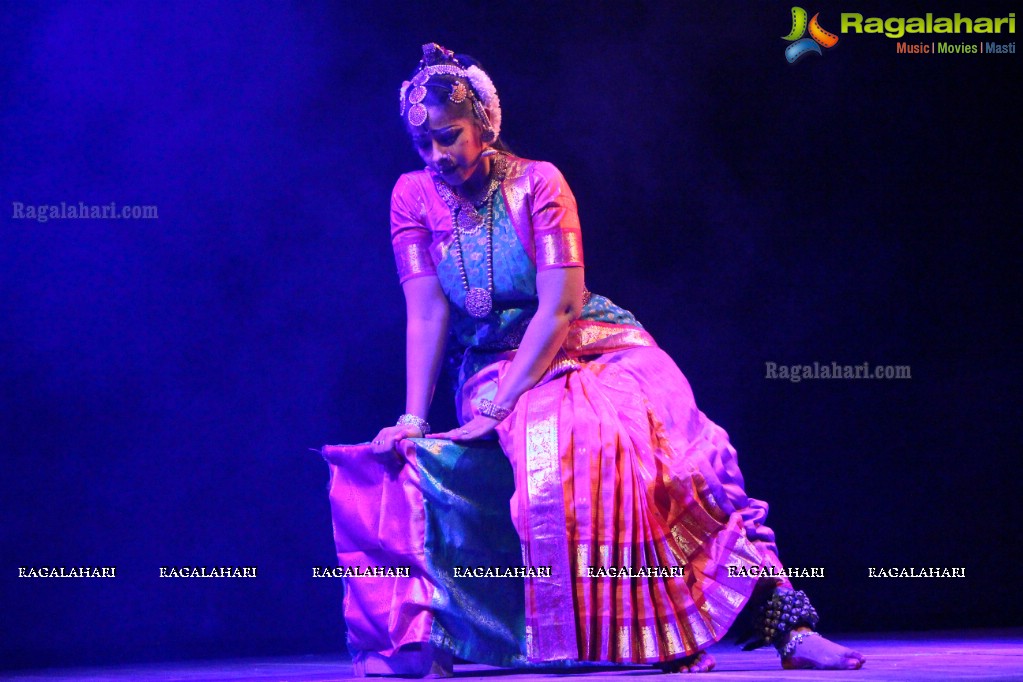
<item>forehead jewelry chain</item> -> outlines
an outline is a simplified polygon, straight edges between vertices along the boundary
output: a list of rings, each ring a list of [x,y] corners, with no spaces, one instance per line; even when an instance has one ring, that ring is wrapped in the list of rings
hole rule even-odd
[[[461,229],[454,229],[457,245],[457,255],[456,259],[463,285],[466,291],[465,308],[472,317],[479,319],[488,316],[493,308],[493,293],[494,289],[493,266],[493,228],[494,218],[493,193],[491,192],[487,202],[486,226],[487,230],[487,247],[486,260],[487,288],[470,287],[465,267],[461,234]]]

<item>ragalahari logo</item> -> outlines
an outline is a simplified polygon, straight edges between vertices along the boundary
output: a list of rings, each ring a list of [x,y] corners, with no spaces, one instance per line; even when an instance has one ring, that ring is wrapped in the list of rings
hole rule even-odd
[[[802,7],[792,7],[792,28],[789,34],[782,39],[792,42],[785,50],[785,55],[788,62],[792,65],[811,52],[822,55],[821,47],[832,48],[838,43],[838,36],[822,28],[818,22],[819,13],[815,14],[808,23],[807,18],[807,13]],[[808,30],[811,37],[803,37]]]

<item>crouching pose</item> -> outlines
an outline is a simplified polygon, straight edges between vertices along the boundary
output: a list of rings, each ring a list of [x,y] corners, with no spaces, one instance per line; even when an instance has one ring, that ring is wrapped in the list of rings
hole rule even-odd
[[[755,614],[755,639],[778,648],[784,668],[853,669],[864,665],[864,656],[816,634],[817,614],[804,592],[793,590],[777,557],[773,532],[765,525],[767,505],[746,495],[735,452],[725,432],[701,412],[681,371],[629,311],[585,287],[582,239],[575,199],[564,177],[553,164],[516,157],[501,143],[501,107],[491,78],[472,60],[430,43],[411,78],[400,88],[400,112],[426,168],[400,176],[391,199],[391,237],[407,308],[407,390],[405,412],[396,425],[382,429],[368,447],[379,457],[403,455],[404,469],[452,448],[495,439],[512,472],[511,518],[523,566],[541,568],[522,574],[519,623],[508,623],[481,605],[486,598],[453,597],[451,576],[439,575],[445,535],[422,530],[421,513],[409,512],[415,528],[398,531],[427,534],[411,562],[424,558],[411,587],[390,590],[378,614],[367,616],[355,591],[345,599],[352,646],[360,672],[450,675],[452,656],[493,663],[585,661],[655,665],[668,672],[704,672],[715,666],[706,649],[721,639],[748,603]],[[431,432],[426,420],[449,334],[462,351],[456,399],[460,427],[420,440]],[[517,645],[518,658],[489,650],[481,639],[466,649],[450,629],[473,619],[504,623]],[[444,481],[424,471],[387,474],[449,514],[443,499],[430,496]],[[354,519],[334,526],[352,527],[366,511],[353,482],[343,511]],[[358,639],[371,630],[377,640]]]

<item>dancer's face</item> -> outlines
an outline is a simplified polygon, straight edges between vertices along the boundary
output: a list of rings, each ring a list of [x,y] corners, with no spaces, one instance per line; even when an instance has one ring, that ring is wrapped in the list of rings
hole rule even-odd
[[[485,148],[481,136],[482,132],[478,123],[471,115],[466,116],[456,108],[438,104],[426,104],[427,116],[426,123],[411,130],[413,142],[423,161],[450,185],[472,191],[480,188],[488,175],[488,163],[486,158],[481,156]]]

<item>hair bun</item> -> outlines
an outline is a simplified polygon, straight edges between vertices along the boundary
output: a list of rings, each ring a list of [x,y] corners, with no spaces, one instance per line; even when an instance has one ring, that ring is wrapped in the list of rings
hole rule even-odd
[[[421,64],[424,66],[431,66],[450,63],[458,63],[453,52],[436,43],[427,43],[422,46],[423,57]]]

